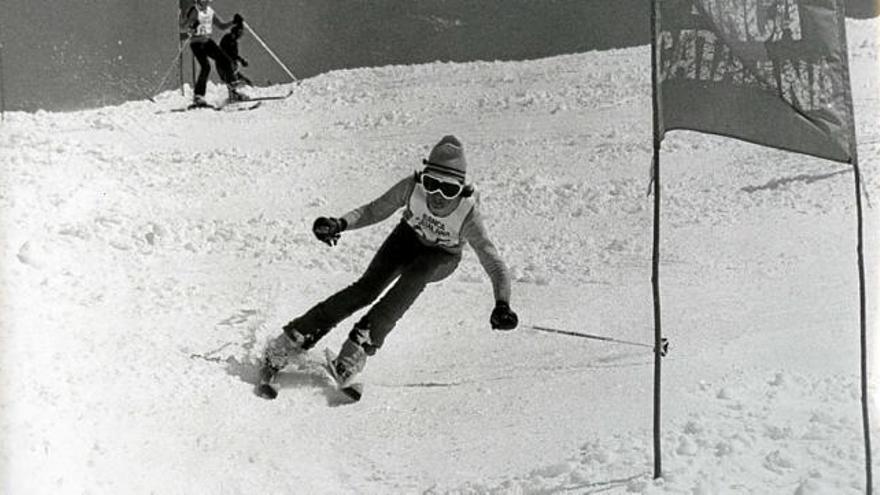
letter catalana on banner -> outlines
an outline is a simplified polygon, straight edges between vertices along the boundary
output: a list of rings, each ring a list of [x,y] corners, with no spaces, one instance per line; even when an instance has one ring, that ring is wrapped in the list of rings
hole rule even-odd
[[[655,67],[658,137],[672,129],[688,129],[725,135],[756,143],[849,163],[855,154],[855,140],[842,0],[654,0]]]

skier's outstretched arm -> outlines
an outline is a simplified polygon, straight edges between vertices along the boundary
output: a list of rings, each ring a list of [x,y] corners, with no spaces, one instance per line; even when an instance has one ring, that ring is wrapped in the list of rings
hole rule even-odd
[[[408,177],[398,182],[382,195],[369,203],[353,210],[338,218],[332,217],[320,217],[313,223],[313,232],[318,239],[332,246],[337,243],[342,232],[346,230],[361,228],[377,223],[387,218],[397,210],[405,205],[415,183],[414,177]]]
[[[469,214],[462,227],[462,235],[473,248],[482,266],[492,282],[495,301],[501,300],[509,302],[511,293],[509,272],[506,265],[499,254],[493,242],[489,239],[479,211],[474,209]]]
[[[395,184],[383,194],[374,200],[347,213],[341,217],[347,224],[347,229],[356,229],[368,226],[383,221],[405,205],[408,198],[415,184],[415,178],[411,176],[401,180]]]
[[[213,25],[219,29],[226,30],[237,24],[243,23],[243,18],[240,14],[236,13],[231,21],[223,21],[221,17],[215,12],[213,19]]]
[[[462,228],[462,235],[472,247],[476,253],[481,264],[491,280],[496,303],[490,318],[490,324],[493,329],[506,330],[513,330],[518,324],[518,316],[510,309],[511,286],[509,272],[506,265],[499,254],[495,246],[489,238],[478,209],[474,208],[468,215]]]

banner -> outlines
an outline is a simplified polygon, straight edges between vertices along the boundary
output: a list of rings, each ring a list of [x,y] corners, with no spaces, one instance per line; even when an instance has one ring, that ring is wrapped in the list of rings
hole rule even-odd
[[[654,73],[657,105],[656,136],[661,140],[666,130],[687,129],[729,136],[760,144],[843,162],[852,162],[855,155],[855,139],[845,31],[843,0],[654,0]]]

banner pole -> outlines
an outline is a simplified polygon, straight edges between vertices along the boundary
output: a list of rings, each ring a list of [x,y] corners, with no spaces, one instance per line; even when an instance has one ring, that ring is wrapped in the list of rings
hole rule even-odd
[[[295,83],[299,84],[299,81],[290,70],[277,56],[250,26],[246,21],[244,25],[251,34],[257,41],[267,52],[271,56],[275,62],[279,64],[282,68],[292,80]]]
[[[654,445],[654,479],[660,478],[662,474],[661,460],[662,456],[661,447],[661,361],[660,349],[662,340],[660,287],[659,272],[660,250],[660,211],[661,205],[660,196],[661,192],[660,181],[660,142],[655,140],[653,153],[654,157],[654,174],[653,178],[654,190],[654,217],[652,267],[652,282],[654,317],[655,335],[654,382],[654,421],[653,425]]]
[[[652,284],[655,334],[653,436],[654,479],[661,478],[662,472],[661,431],[661,344],[662,340],[659,274],[660,244],[660,218],[661,198],[660,175],[660,150],[662,137],[660,132],[659,97],[658,92],[659,86],[657,66],[657,0],[652,0],[650,4],[651,8],[651,61],[652,83],[653,143],[653,157],[652,176],[654,200],[652,265]]]
[[[863,245],[863,211],[861,197],[862,191],[858,158],[854,155],[853,160],[857,218],[857,260],[859,275],[860,323],[860,344],[861,400],[866,468],[866,495],[872,495],[872,465],[869,408],[868,381],[867,350],[866,294],[865,267]]]
[[[863,192],[861,179],[862,179],[858,155],[858,143],[856,132],[855,112],[853,107],[852,88],[849,67],[849,56],[846,29],[845,4],[842,0],[838,0],[834,2],[837,14],[838,36],[838,43],[842,50],[846,69],[843,73],[844,81],[843,87],[845,94],[844,99],[849,109],[848,123],[851,134],[850,145],[850,162],[853,168],[857,225],[857,243],[856,247],[859,285],[860,347],[860,381],[861,403],[865,457],[866,495],[871,495],[873,491],[871,436],[869,409],[868,371],[866,292],[866,283],[864,253],[864,229],[862,196]],[[866,197],[870,206],[870,198]]]

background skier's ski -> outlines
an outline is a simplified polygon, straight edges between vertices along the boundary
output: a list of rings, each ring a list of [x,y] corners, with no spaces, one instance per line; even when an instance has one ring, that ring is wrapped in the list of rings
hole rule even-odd
[[[273,100],[277,100],[286,99],[293,94],[293,90],[289,90],[286,94],[282,95],[264,96],[258,96],[250,97],[245,101],[252,101],[250,102],[256,101]]]
[[[190,110],[208,109],[218,111],[225,111],[229,112],[236,111],[246,111],[253,110],[261,106],[262,102],[258,101],[254,102],[250,100],[230,103],[225,103],[218,105],[209,104],[203,105],[198,105],[192,104],[186,107],[167,110],[174,113],[192,111]],[[164,112],[160,111],[155,113],[159,114]]]

